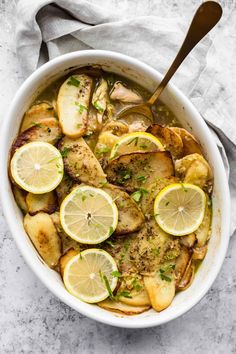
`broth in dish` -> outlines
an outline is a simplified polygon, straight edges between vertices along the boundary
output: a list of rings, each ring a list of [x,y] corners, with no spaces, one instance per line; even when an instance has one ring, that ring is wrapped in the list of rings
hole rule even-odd
[[[131,315],[137,314],[152,308],[159,312],[168,307],[177,292],[185,290],[191,285],[197,268],[206,255],[211,229],[213,175],[210,167],[196,138],[180,125],[173,113],[160,101],[153,107],[154,121],[140,115],[130,115],[116,121],[116,113],[127,104],[143,102],[150,94],[144,88],[122,77],[95,67],[85,67],[77,70],[53,83],[41,93],[24,114],[19,133],[12,145],[10,155],[9,174],[15,199],[24,216],[24,228],[36,249],[46,264],[60,273],[66,288],[72,295],[85,302],[96,303],[104,309]]]

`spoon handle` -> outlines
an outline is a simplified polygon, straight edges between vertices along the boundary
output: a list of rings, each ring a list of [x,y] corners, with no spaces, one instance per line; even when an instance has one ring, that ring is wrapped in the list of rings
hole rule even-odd
[[[222,9],[220,4],[214,1],[207,1],[200,5],[195,14],[192,21],[184,41],[178,53],[169,69],[159,85],[153,94],[150,98],[147,103],[150,105],[154,104],[160,95],[167,84],[179,67],[183,61],[186,57],[201,39],[214,27],[220,19],[222,15]]]

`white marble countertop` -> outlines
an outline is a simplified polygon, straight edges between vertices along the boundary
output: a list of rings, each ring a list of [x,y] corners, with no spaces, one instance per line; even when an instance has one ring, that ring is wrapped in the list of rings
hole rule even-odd
[[[202,301],[190,311],[180,318],[165,325],[155,328],[140,330],[131,330],[114,328],[100,324],[84,317],[59,301],[40,282],[25,263],[17,248],[1,212],[0,219],[0,248],[1,252],[0,261],[0,282],[1,286],[0,299],[0,353],[45,353],[49,354],[53,353],[67,354],[74,353],[89,354],[97,353],[117,354],[166,353],[170,354],[191,353],[202,354],[206,353],[223,354],[236,353],[236,264],[235,260],[236,248],[236,237],[231,238],[226,258],[220,274],[212,287]],[[22,81],[15,53],[14,32],[16,18],[15,13],[15,2],[11,0],[0,0],[0,97],[1,119],[3,120],[7,108],[17,88]],[[181,12],[192,13],[200,1],[191,0],[173,1],[157,0],[154,4],[169,13]],[[123,0],[119,2],[112,0],[115,5],[126,6],[128,10],[138,2],[134,0]],[[236,72],[228,71],[229,76],[225,75],[225,84],[235,82]],[[236,0],[224,0],[224,5],[235,9]],[[228,43],[235,38],[235,33],[227,36]],[[223,41],[222,47],[218,47],[218,56],[225,49]],[[231,22],[232,28],[228,28],[228,33],[234,30]],[[151,1],[146,1],[147,6],[151,6]],[[227,27],[227,21],[223,24]]]

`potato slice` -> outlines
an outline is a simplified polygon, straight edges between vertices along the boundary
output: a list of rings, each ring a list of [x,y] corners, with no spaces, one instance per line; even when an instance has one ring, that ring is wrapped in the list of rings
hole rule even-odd
[[[29,214],[34,215],[39,212],[44,212],[50,214],[51,214],[56,210],[58,206],[57,199],[54,192],[52,190],[51,192],[43,194],[38,194],[28,193],[28,194],[26,198],[26,202]]]
[[[78,182],[82,182],[91,184],[97,187],[103,185],[106,181],[106,176],[103,171],[101,166],[93,153],[89,147],[86,143],[83,138],[79,138],[75,140],[73,140],[67,137],[65,137],[60,141],[59,148],[64,158],[64,166],[65,170],[70,177],[74,180]]]
[[[195,232],[195,233],[197,240],[197,246],[202,247],[206,244],[207,240],[210,238],[211,232],[212,212],[212,207],[211,205],[209,196],[206,195],[207,199],[207,204],[205,210],[205,214],[202,222],[198,229]]]
[[[59,126],[58,120],[55,118],[45,118],[40,124],[33,126],[25,131],[19,135],[17,137],[13,143],[11,151],[12,156],[13,155],[16,149],[24,145],[25,144],[36,141],[40,141],[49,143],[55,145],[61,137],[62,132]]]
[[[84,74],[77,75],[71,76],[64,82],[60,88],[57,101],[58,114],[63,133],[69,137],[74,138],[78,138],[82,136],[86,131],[88,119],[88,110],[92,86],[93,81],[92,78]]]
[[[41,212],[31,217],[28,213],[24,218],[24,227],[27,233],[38,252],[43,259],[48,265],[50,267],[55,267],[58,263],[59,259],[61,256],[61,241],[56,229],[49,215],[45,213]]]
[[[180,244],[186,247],[191,249],[193,247],[197,240],[195,233],[191,233],[191,234],[184,236],[180,237]]]
[[[175,295],[175,282],[172,280],[169,282],[165,280],[162,280],[158,274],[154,275],[156,276],[145,276],[144,279],[144,283],[151,302],[152,306],[155,310],[159,312],[167,308],[172,302]]]
[[[15,199],[16,202],[18,206],[25,215],[28,211],[27,204],[26,205],[26,200],[27,192],[21,189],[15,185],[12,185],[12,189]]]
[[[41,102],[41,103],[31,106],[29,110],[24,115],[20,130],[21,133],[31,127],[41,123],[46,118],[56,117],[55,116],[55,111],[53,107],[53,106],[46,102]]]
[[[59,262],[59,267],[60,273],[63,279],[64,271],[65,267],[69,260],[78,254],[79,253],[75,251],[75,250],[71,248],[71,249],[68,250],[64,255],[60,257]]]
[[[142,194],[142,197],[140,201],[140,205],[141,209],[145,215],[146,218],[149,218],[153,216],[153,209],[154,201],[157,195],[162,189],[168,185],[179,182],[179,180],[177,177],[173,177],[171,176],[172,177],[159,178],[152,184],[151,185],[147,187],[147,192]]]
[[[119,298],[119,301],[125,304],[133,306],[150,306],[151,304],[148,294],[145,288],[143,288],[138,294],[134,294],[134,296],[132,292],[131,293],[132,298],[129,298],[122,296]]]
[[[194,136],[185,129],[184,128],[174,127],[169,128],[176,133],[179,134],[182,140],[183,146],[182,154],[185,156],[191,154],[197,153],[201,155],[202,155],[202,151],[200,143],[196,140]]]
[[[212,178],[213,178],[211,169],[208,163],[204,158],[204,157],[196,153],[194,154],[188,155],[179,160],[176,160],[175,165],[175,169],[177,176],[185,182],[194,184],[202,188],[208,192],[211,192],[212,186]]]
[[[183,143],[181,138],[179,134],[168,127],[165,127],[158,124],[152,124],[147,130],[147,131],[158,138],[164,146],[165,150],[170,151],[173,157],[177,158],[181,156],[182,156],[183,150]]]
[[[80,252],[80,244],[67,235],[61,225],[60,218],[60,213],[58,212],[56,212],[50,215],[50,216],[57,231],[60,237],[62,245],[62,252],[63,254],[67,252],[71,248],[78,252]]]
[[[70,193],[72,189],[76,184],[69,176],[64,174],[63,178],[61,182],[56,189],[56,192],[58,200],[59,205],[60,205],[67,195]]]
[[[107,165],[110,155],[112,149],[115,144],[119,139],[119,137],[128,132],[128,126],[118,121],[110,121],[110,122],[106,124],[103,128],[103,129],[98,138],[98,140],[94,150],[94,153],[103,168]]]
[[[145,188],[149,186],[154,183],[157,178],[161,178],[173,176],[174,174],[173,162],[170,153],[166,151],[158,151],[156,152],[142,152],[132,153],[120,156],[110,161],[105,171],[107,174],[107,178],[110,183],[122,186],[128,191],[133,191],[140,188]]]
[[[197,246],[193,248],[193,252],[192,259],[195,260],[202,260],[204,259],[207,252],[207,245],[199,247],[197,247]]]
[[[118,219],[118,224],[116,228],[116,234],[125,234],[134,232],[140,229],[144,222],[144,216],[137,204],[135,202],[128,194],[117,187],[109,184],[106,184],[102,189],[109,194],[114,200],[119,212]]]
[[[150,307],[150,305],[136,306],[132,306],[118,301],[114,301],[109,299],[107,299],[103,301],[96,304],[100,307],[110,311],[121,313],[128,315],[134,315],[139,314],[143,312],[148,310]]]
[[[104,112],[106,111],[108,100],[108,86],[107,81],[103,78],[101,78],[100,82],[99,82],[94,91],[92,98],[92,103],[95,108],[96,108],[97,112],[97,119],[99,123],[102,123]]]
[[[181,252],[179,256],[176,261],[175,268],[175,272],[176,284],[177,288],[180,282],[183,276],[191,258],[191,254],[192,252],[190,250],[183,246],[181,249]]]
[[[190,260],[183,276],[179,283],[178,282],[177,289],[182,291],[185,290],[191,285],[194,278],[194,270],[195,270],[194,266]]]

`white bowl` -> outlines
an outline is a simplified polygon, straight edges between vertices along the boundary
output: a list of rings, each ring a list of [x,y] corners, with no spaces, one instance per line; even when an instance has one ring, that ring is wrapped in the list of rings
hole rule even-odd
[[[133,58],[113,52],[96,50],[69,53],[59,57],[49,62],[38,69],[25,81],[16,94],[9,111],[3,122],[0,135],[0,182],[1,197],[4,213],[13,236],[19,248],[27,263],[43,283],[62,301],[80,313],[93,319],[110,325],[129,328],[144,328],[162,324],[178,317],[193,307],[206,293],[214,281],[222,265],[226,252],[229,239],[230,207],[230,201],[228,184],[222,160],[216,145],[208,128],[198,112],[187,98],[173,85],[169,84],[163,93],[161,99],[172,110],[184,127],[190,129],[199,139],[214,173],[213,214],[212,234],[209,244],[208,252],[201,266],[196,275],[192,285],[185,291],[178,293],[170,307],[160,313],[150,310],[142,314],[131,317],[109,312],[94,305],[84,303],[69,294],[64,287],[60,276],[46,265],[35,250],[23,227],[22,220],[22,215],[14,200],[7,172],[9,152],[12,142],[17,134],[23,114],[34,98],[46,86],[53,81],[69,72],[72,68],[90,65],[100,65],[106,70],[115,72],[135,81],[151,91],[153,91],[163,76],[149,66]]]

